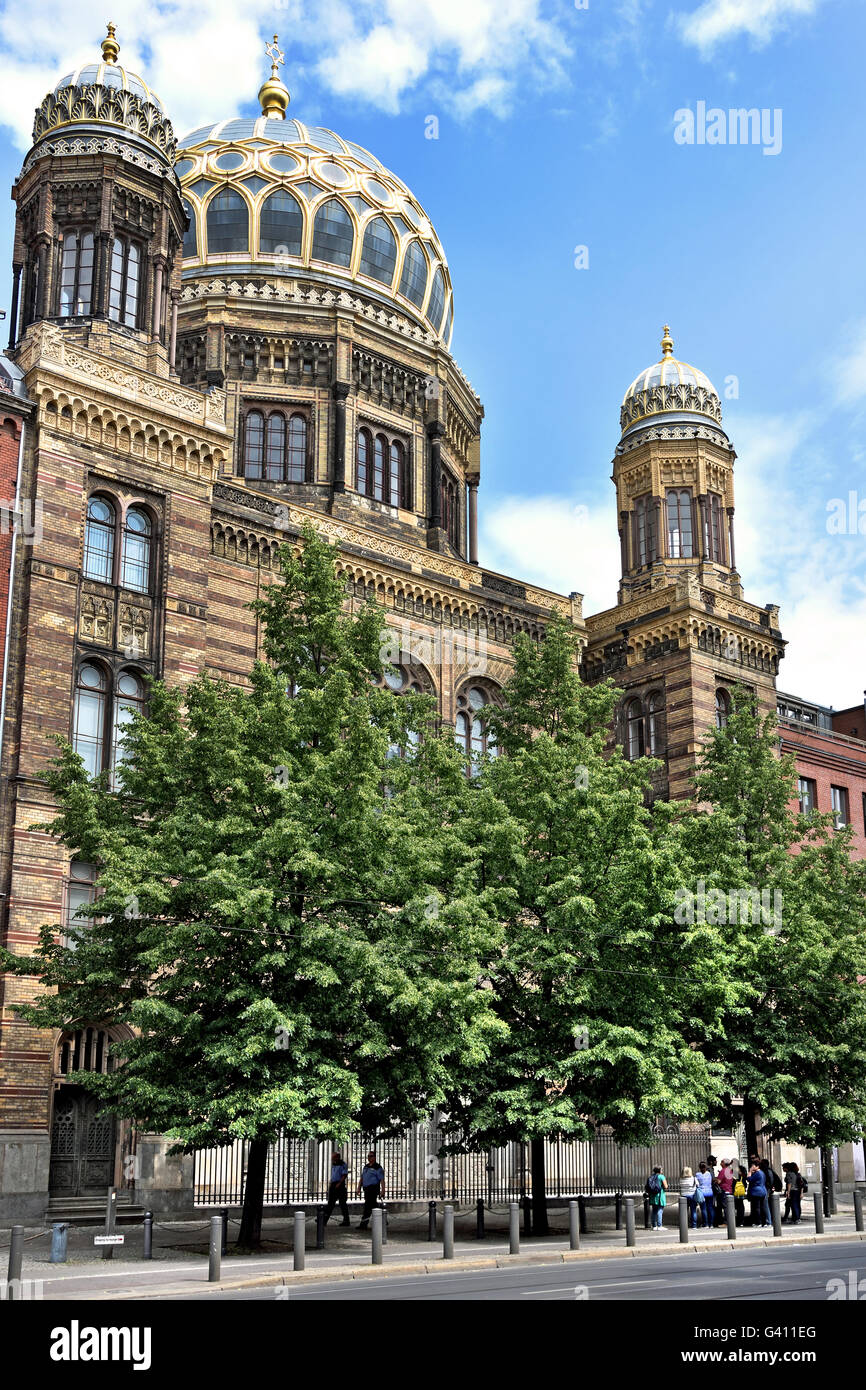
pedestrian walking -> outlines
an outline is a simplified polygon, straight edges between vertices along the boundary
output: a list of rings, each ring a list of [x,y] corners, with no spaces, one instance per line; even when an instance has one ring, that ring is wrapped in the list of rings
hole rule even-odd
[[[789,1163],[786,1178],[786,1209],[790,1206],[791,1217],[790,1215],[791,1224],[798,1224],[802,1218],[801,1202],[803,1194],[808,1191],[808,1184],[806,1180],[801,1174],[797,1163]]]
[[[747,1184],[748,1174],[747,1170],[742,1164],[738,1164],[738,1175],[734,1182],[733,1191],[735,1207],[735,1218],[737,1226],[743,1226],[745,1222],[745,1201],[748,1189]]]
[[[714,1178],[706,1163],[702,1161],[695,1176],[703,1198],[702,1213],[705,1226],[710,1229],[714,1225],[715,1207]]]
[[[697,1229],[697,1216],[698,1206],[704,1216],[704,1199],[702,1189],[690,1167],[683,1167],[679,1182],[680,1200],[687,1200],[692,1226]]]
[[[716,1179],[716,1183],[718,1188],[716,1204],[717,1212],[717,1225],[725,1224],[725,1197],[733,1193],[734,1184],[733,1161],[725,1158],[721,1163]]]
[[[649,1198],[650,1206],[651,1227],[652,1231],[661,1230],[663,1223],[663,1216],[666,1203],[667,1182],[661,1168],[657,1165],[652,1171],[646,1183],[645,1191]]]
[[[341,1226],[350,1227],[348,1204],[348,1192],[347,1177],[349,1169],[342,1156],[340,1151],[334,1149],[332,1156],[330,1178],[324,1216],[324,1221],[327,1225],[335,1205],[339,1204],[342,1217]]]
[[[384,1171],[377,1161],[375,1151],[369,1151],[367,1161],[362,1171],[357,1190],[359,1197],[363,1193],[364,1207],[359,1229],[367,1229],[373,1209],[378,1205],[380,1197],[384,1197],[385,1183]]]
[[[780,1220],[784,1223],[790,1219],[791,1213],[791,1209],[789,1185],[789,1178],[791,1165],[788,1163],[782,1163],[782,1180],[785,1198],[784,1207]]]
[[[753,1162],[748,1175],[748,1195],[751,1212],[751,1225],[765,1227],[770,1225],[769,1196],[765,1172],[758,1164]]]

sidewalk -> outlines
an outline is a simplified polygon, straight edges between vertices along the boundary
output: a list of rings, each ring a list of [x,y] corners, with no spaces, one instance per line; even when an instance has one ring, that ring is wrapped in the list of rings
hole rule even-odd
[[[675,1209],[667,1213],[669,1225],[657,1233],[638,1227],[635,1247],[626,1247],[625,1231],[614,1231],[611,1212],[595,1210],[589,1214],[590,1231],[580,1237],[580,1251],[569,1251],[566,1213],[559,1209],[551,1213],[552,1234],[544,1238],[521,1235],[520,1255],[509,1255],[506,1213],[486,1213],[486,1237],[475,1239],[475,1210],[455,1214],[455,1259],[442,1259],[441,1209],[436,1243],[428,1241],[426,1219],[407,1212],[390,1217],[382,1266],[372,1266],[370,1231],[341,1228],[335,1220],[327,1227],[325,1251],[315,1251],[315,1216],[307,1221],[305,1271],[293,1272],[291,1215],[264,1219],[262,1253],[233,1253],[238,1221],[229,1224],[229,1253],[223,1257],[220,1285],[208,1285],[208,1223],[154,1223],[153,1261],[142,1259],[143,1233],[140,1227],[124,1227],[125,1244],[115,1249],[111,1260],[102,1260],[101,1249],[93,1246],[94,1228],[70,1228],[66,1264],[49,1264],[50,1236],[34,1228],[25,1232],[23,1279],[42,1282],[33,1296],[51,1300],[92,1300],[207,1295],[209,1290],[275,1285],[275,1297],[287,1296],[290,1284],[328,1279],[383,1277],[409,1273],[431,1274],[515,1264],[682,1253],[688,1255],[765,1246],[799,1245],[834,1240],[866,1241],[866,1235],[855,1232],[853,1207],[840,1201],[837,1216],[826,1218],[825,1235],[816,1236],[813,1222],[782,1228],[782,1237],[774,1237],[771,1229],[738,1228],[736,1243],[727,1240],[725,1228],[689,1230],[689,1245],[680,1245]],[[0,1239],[0,1277],[5,1277],[9,1236],[5,1231]]]

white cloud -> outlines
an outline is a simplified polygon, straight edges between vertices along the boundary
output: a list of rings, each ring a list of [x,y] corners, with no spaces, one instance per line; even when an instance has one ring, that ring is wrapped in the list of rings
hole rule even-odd
[[[723,42],[744,35],[759,45],[767,44],[775,33],[797,17],[813,14],[821,0],[705,0],[698,9],[687,15],[678,16],[675,22],[683,39],[707,53]]]
[[[604,611],[615,604],[619,577],[619,545],[612,490],[610,504],[591,507],[565,496],[506,496],[485,508],[482,501],[479,509],[481,559],[487,567],[568,595],[573,591],[584,593],[584,612]]]
[[[179,135],[204,122],[229,117],[254,102],[258,87],[269,72],[262,44],[278,28],[286,55],[285,79],[290,91],[306,57],[326,91],[396,114],[409,94],[421,89],[435,96],[441,114],[463,117],[482,107],[504,115],[520,93],[564,82],[570,51],[563,25],[543,15],[543,8],[557,12],[563,0],[355,0],[352,4],[339,0],[284,0],[275,7],[272,0],[169,0],[120,0],[112,10],[121,47],[120,63],[140,73],[162,99]],[[94,0],[83,0],[72,9],[66,0],[8,0],[0,17],[0,58],[5,70],[0,90],[0,123],[11,127],[20,149],[29,147],[34,107],[60,76],[84,62],[97,60],[105,26],[103,7]]]
[[[845,348],[828,367],[828,379],[838,402],[843,405],[856,405],[866,400],[866,322],[852,326],[847,335]]]

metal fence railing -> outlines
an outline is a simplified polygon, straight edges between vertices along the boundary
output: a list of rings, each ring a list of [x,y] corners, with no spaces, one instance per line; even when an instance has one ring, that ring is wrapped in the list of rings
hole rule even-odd
[[[488,1207],[532,1191],[529,1144],[516,1142],[488,1151],[451,1154],[443,1151],[447,1139],[436,1127],[415,1125],[397,1137],[378,1140],[358,1133],[339,1145],[349,1168],[350,1191],[354,1190],[369,1150],[374,1147],[385,1174],[388,1201],[448,1200],[465,1203],[483,1198]],[[658,1163],[670,1180],[677,1177],[685,1164],[694,1169],[710,1152],[710,1128],[702,1126],[684,1126],[654,1133],[651,1145],[636,1147],[623,1146],[602,1130],[590,1141],[574,1141],[559,1136],[546,1142],[547,1193],[552,1198],[642,1191],[650,1170]],[[327,1196],[332,1144],[297,1140],[284,1135],[269,1147],[265,1184],[265,1206],[323,1202]],[[238,1139],[229,1145],[195,1151],[194,1201],[197,1206],[234,1206],[242,1204],[248,1143]]]

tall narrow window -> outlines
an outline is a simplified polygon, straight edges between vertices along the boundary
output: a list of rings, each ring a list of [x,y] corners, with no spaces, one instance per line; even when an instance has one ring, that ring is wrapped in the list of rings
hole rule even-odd
[[[390,449],[389,491],[391,506],[405,506],[403,483],[403,448],[399,442],[391,442]]]
[[[79,931],[87,925],[89,918],[79,916],[80,910],[94,901],[96,872],[95,866],[88,862],[75,860],[70,863],[69,877],[66,894],[66,910],[65,914],[67,930],[73,928]],[[78,942],[65,934],[61,943],[68,949],[75,949]]]
[[[645,736],[643,710],[641,700],[635,699],[628,703],[626,711],[626,722],[627,754],[630,761],[645,756]]]
[[[262,473],[264,453],[264,420],[262,414],[257,411],[251,411],[246,415],[244,437],[244,471],[246,477],[256,479],[262,478]]]
[[[73,741],[74,750],[82,758],[87,773],[92,777],[102,770],[104,758],[106,678],[102,668],[86,663],[80,667],[75,697]]]
[[[131,508],[127,513],[123,530],[121,566],[121,586],[143,593],[149,592],[150,585],[151,523],[147,514],[139,508]]]
[[[848,790],[844,787],[831,785],[830,791],[831,795],[831,808],[834,818],[834,828],[841,830],[850,823]]]
[[[646,733],[646,743],[647,751],[652,757],[660,754],[663,748],[663,698],[660,692],[651,692],[647,700]]]
[[[368,431],[363,429],[358,432],[357,446],[358,450],[357,463],[357,491],[362,494],[367,494],[371,463],[371,439]]]
[[[489,711],[490,701],[486,692],[481,687],[472,687],[458,697],[458,710],[455,722],[455,740],[465,758],[468,776],[476,776],[480,772],[482,757],[497,757],[498,751],[495,737],[489,726]]]
[[[278,413],[274,413],[268,416],[266,427],[265,458],[265,478],[270,481],[282,481],[284,476],[285,458],[286,424],[284,416]]]
[[[91,314],[94,247],[93,234],[89,232],[68,232],[63,236],[61,256],[60,291],[59,313],[61,317]]]
[[[307,475],[307,422],[303,416],[296,414],[290,418],[288,433],[287,479],[292,482],[305,482]]]
[[[638,566],[643,566],[653,563],[657,558],[656,529],[656,500],[650,496],[644,496],[636,499],[634,516],[635,520],[635,553]]]
[[[798,788],[799,810],[801,814],[808,815],[814,813],[817,808],[816,782],[812,779],[801,777],[798,780]]]
[[[722,507],[722,499],[718,494],[710,493],[706,497],[705,512],[705,554],[709,560],[719,563],[724,563],[724,531]]]
[[[113,582],[113,568],[115,525],[115,512],[111,504],[99,497],[92,497],[88,504],[85,532],[84,563],[84,577],[108,583]]]
[[[133,672],[125,671],[118,676],[115,689],[112,728],[112,744],[111,765],[113,774],[125,759],[125,730],[131,721],[134,712],[139,712],[143,709],[145,696],[144,684],[140,677]]]
[[[673,558],[692,558],[694,553],[693,539],[691,494],[687,489],[669,490],[667,496],[668,542],[668,554]]]
[[[195,208],[188,202],[184,200],[183,208],[189,220],[189,224],[184,232],[183,241],[183,259],[196,259],[198,255],[197,220]]]
[[[431,289],[429,302],[426,315],[434,330],[438,332],[441,325],[444,310],[445,292],[444,275],[441,267],[438,267],[435,273]]]
[[[123,238],[115,238],[112,245],[109,291],[109,318],[130,327],[136,327],[138,320],[139,294],[139,269],[140,259],[138,246]]]
[[[727,726],[730,714],[730,697],[727,691],[721,688],[716,691],[715,699],[716,725],[717,729],[723,729]]]
[[[374,443],[373,479],[373,487],[372,496],[379,501],[384,500],[385,477],[385,458],[387,442],[382,435],[376,435]]]

